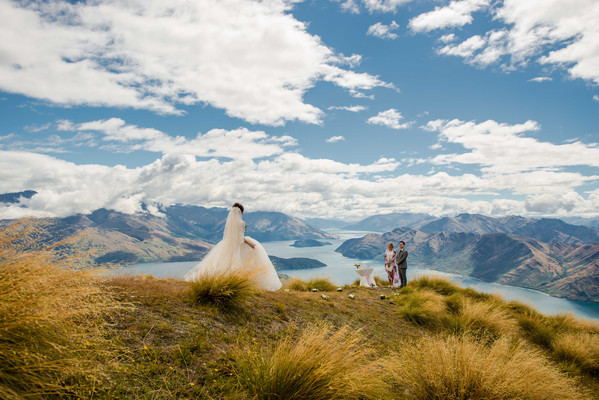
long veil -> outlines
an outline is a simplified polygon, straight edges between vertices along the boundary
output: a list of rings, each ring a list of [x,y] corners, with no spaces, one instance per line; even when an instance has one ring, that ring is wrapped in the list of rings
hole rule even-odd
[[[203,276],[215,274],[222,275],[229,273],[246,273],[251,276],[257,287],[267,290],[274,291],[280,289],[282,285],[275,269],[263,246],[257,240],[244,236],[245,230],[245,225],[242,219],[242,211],[237,207],[232,207],[226,220],[223,238],[204,258],[201,262],[185,274],[184,279],[188,281],[199,279]],[[245,244],[246,240],[253,244],[253,248]]]
[[[210,251],[198,265],[186,273],[184,280],[191,281],[205,274],[220,274],[228,272],[232,268],[236,268],[241,267],[241,257],[240,250],[241,246],[244,242],[244,224],[241,217],[241,210],[237,207],[232,207],[228,215],[226,222],[222,240]]]

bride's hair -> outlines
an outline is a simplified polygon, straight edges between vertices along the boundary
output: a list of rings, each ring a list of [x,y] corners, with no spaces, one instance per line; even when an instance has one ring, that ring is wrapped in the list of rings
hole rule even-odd
[[[242,213],[244,212],[244,208],[240,203],[236,203],[231,207],[236,207],[240,209]]]

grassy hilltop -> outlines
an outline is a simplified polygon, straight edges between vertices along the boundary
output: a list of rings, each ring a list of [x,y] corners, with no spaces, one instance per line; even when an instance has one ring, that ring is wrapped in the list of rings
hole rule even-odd
[[[341,292],[327,280],[291,281],[276,294],[254,290],[248,277],[238,273],[190,284],[179,280],[156,279],[149,276],[106,278],[76,267],[85,260],[60,256],[60,244],[52,249],[36,249],[33,231],[16,225],[0,232],[0,399],[416,399],[599,399],[599,325],[567,315],[547,316],[517,302],[505,302],[499,297],[461,288],[441,278],[420,277],[399,292],[388,288],[370,289],[345,286]]]

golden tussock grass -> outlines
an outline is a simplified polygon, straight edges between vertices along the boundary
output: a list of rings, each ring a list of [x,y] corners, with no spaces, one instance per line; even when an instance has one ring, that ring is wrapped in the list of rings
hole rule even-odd
[[[327,278],[322,278],[318,277],[316,278],[312,278],[306,281],[304,281],[298,278],[292,278],[285,287],[296,291],[309,291],[313,289],[317,289],[319,291],[330,292],[336,290],[338,286],[334,284]]]
[[[297,340],[287,338],[280,341],[272,348],[266,349],[239,350],[234,356],[235,362],[233,367],[241,389],[254,399],[290,399],[321,400],[382,398],[385,388],[379,378],[379,364],[371,359],[372,352],[365,345],[360,333],[345,327],[333,332],[329,328],[312,326],[304,330]]]
[[[467,334],[482,338],[487,338],[491,340],[495,340],[501,336],[512,336],[516,335],[518,331],[516,321],[505,311],[499,306],[491,302],[481,302],[462,297],[458,302],[457,312],[448,319],[449,324],[455,334]]]
[[[584,372],[599,378],[599,334],[595,334],[586,332],[577,332],[575,333],[564,333],[557,336],[553,343],[553,349],[555,354],[558,359],[570,362],[574,364]]]
[[[419,290],[402,290],[401,302],[396,310],[402,318],[409,322],[430,328],[434,328],[439,326],[442,320],[446,315],[446,309],[445,296],[427,288]]]
[[[578,399],[583,398],[572,381],[557,370],[538,352],[527,347],[521,342],[514,343],[504,337],[488,346],[467,337],[450,336],[425,338],[404,345],[399,355],[386,359],[387,368],[404,399],[419,400],[480,400],[519,400]]]
[[[64,244],[40,248],[37,238],[48,236],[41,225],[27,221],[17,221],[0,230],[0,398],[10,399],[58,397],[91,393],[91,387],[103,374],[101,365],[97,357],[100,353],[102,318],[110,311],[117,309],[117,304],[105,290],[100,279],[88,269],[76,270],[68,268],[70,260],[60,257],[55,250]]]
[[[245,268],[234,268],[223,274],[215,274],[205,273],[189,283],[189,295],[192,302],[198,304],[211,304],[222,309],[233,309],[241,307],[245,301],[254,295],[257,290],[253,282],[253,277],[251,272],[247,273]]]
[[[428,289],[445,296],[453,294],[461,290],[459,287],[452,283],[448,280],[437,275],[426,275],[418,277],[414,280],[408,283],[411,287],[418,290],[421,289]]]

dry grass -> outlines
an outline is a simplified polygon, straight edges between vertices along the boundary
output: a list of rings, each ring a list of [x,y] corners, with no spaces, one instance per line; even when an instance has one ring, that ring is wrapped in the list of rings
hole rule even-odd
[[[444,296],[434,291],[427,289],[413,291],[402,291],[401,302],[398,307],[397,311],[401,317],[407,321],[418,325],[427,327],[432,329],[438,327],[446,313],[446,305]]]
[[[456,400],[460,399],[501,400],[519,399],[523,400],[574,399],[583,399],[571,380],[563,375],[540,354],[521,343],[511,343],[506,339],[501,339],[495,342],[489,347],[466,337],[449,336],[451,337],[427,338],[405,345],[400,355],[387,360],[387,368],[405,399],[422,400]]]
[[[227,274],[204,274],[193,281],[189,282],[189,295],[192,302],[198,304],[211,304],[222,309],[233,309],[240,308],[245,301],[254,295],[256,291],[251,274],[246,272],[245,268],[231,269]]]
[[[311,327],[303,331],[298,340],[289,338],[282,340],[269,350],[260,349],[242,350],[234,356],[236,360],[234,368],[240,386],[252,399],[291,399],[320,400],[381,398],[385,389],[380,380],[376,378],[378,365],[368,357],[371,353],[365,345],[359,333],[344,327],[334,332],[327,328]]]
[[[410,282],[409,286],[417,290],[422,289],[428,289],[445,296],[453,294],[459,292],[461,289],[446,279],[436,275],[423,275],[425,276],[420,276],[416,279]]]
[[[42,249],[36,248],[36,238],[48,236],[42,227],[29,221],[18,221],[0,230],[0,398],[10,399],[55,397],[89,394],[93,385],[104,373],[97,357],[103,353],[100,349],[102,317],[116,308],[116,303],[105,291],[100,279],[88,270],[75,271],[64,266],[69,260],[57,261],[56,248],[62,244]]]
[[[584,372],[595,377],[599,377],[599,335],[585,332],[578,332],[576,333],[565,333],[557,336],[553,344],[553,349],[557,358],[563,360],[573,363]]]
[[[286,288],[297,291],[310,291],[316,289],[319,291],[329,292],[336,291],[338,286],[334,284],[327,278],[322,278],[318,277],[316,278],[312,278],[307,281],[304,281],[298,278],[293,278],[287,283]]]
[[[502,336],[515,336],[517,332],[517,324],[515,320],[509,316],[507,312],[501,309],[501,307],[491,302],[480,302],[472,300],[468,298],[462,298],[459,304],[457,315],[449,319],[449,323],[455,334],[468,334],[480,338],[484,338],[494,340]]]

